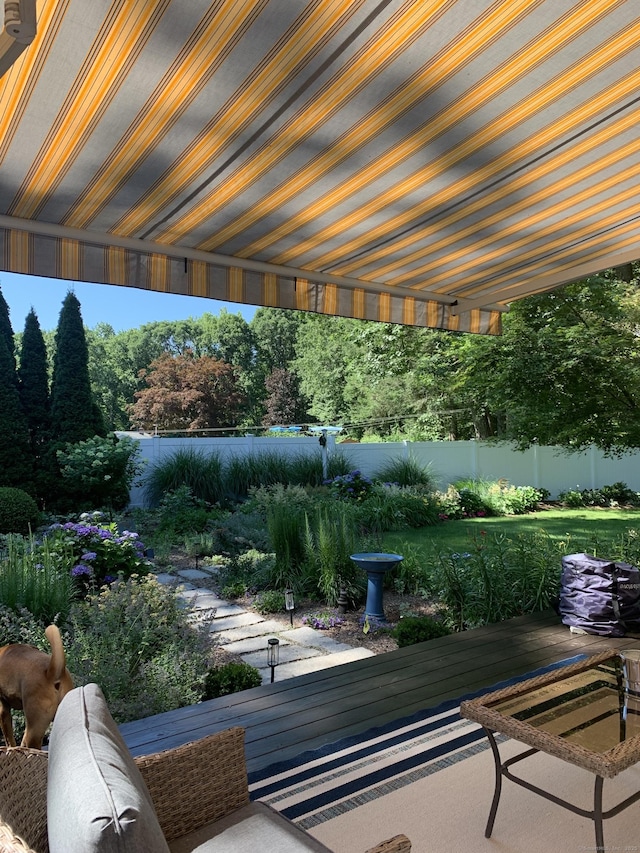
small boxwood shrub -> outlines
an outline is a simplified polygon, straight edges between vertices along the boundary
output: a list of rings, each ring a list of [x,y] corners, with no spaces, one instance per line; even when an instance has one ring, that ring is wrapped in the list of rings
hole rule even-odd
[[[258,669],[244,662],[230,662],[219,667],[210,669],[207,673],[204,680],[203,700],[216,698],[262,685],[262,678]]]
[[[403,647],[448,635],[451,633],[447,626],[431,617],[408,616],[401,619],[393,631],[392,635],[398,643],[399,647]]]
[[[29,534],[29,528],[37,524],[39,511],[36,502],[27,492],[15,487],[0,487],[0,534],[17,533],[24,535]]]

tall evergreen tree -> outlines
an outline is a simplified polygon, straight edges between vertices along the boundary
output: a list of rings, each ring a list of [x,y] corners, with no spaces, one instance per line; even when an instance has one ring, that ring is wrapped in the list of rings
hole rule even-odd
[[[43,458],[51,437],[50,401],[49,397],[47,351],[43,335],[35,312],[32,308],[26,319],[25,324],[20,355],[20,364],[18,369],[19,393],[27,424],[34,465],[34,480],[39,497],[43,493],[42,472]]]
[[[9,364],[11,364],[10,373],[17,388],[18,382],[16,372],[15,345],[13,330],[11,325],[9,308],[0,290],[0,335],[5,341],[10,360]]]
[[[8,349],[5,334],[0,332],[0,484],[22,488],[28,491],[32,491],[32,463],[26,418],[22,409],[15,377],[15,359]]]
[[[53,441],[59,444],[81,442],[95,435],[106,435],[103,419],[93,397],[89,378],[88,359],[88,348],[78,299],[70,290],[63,302],[56,333],[53,378],[51,390],[51,419]]]

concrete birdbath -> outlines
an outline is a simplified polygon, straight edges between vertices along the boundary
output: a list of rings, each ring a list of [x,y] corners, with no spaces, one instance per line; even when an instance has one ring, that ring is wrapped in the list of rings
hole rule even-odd
[[[365,615],[384,621],[385,617],[383,606],[383,592],[384,576],[386,572],[392,569],[403,560],[403,556],[395,554],[379,553],[360,553],[349,556],[354,561],[358,567],[366,571],[368,580],[365,610]]]

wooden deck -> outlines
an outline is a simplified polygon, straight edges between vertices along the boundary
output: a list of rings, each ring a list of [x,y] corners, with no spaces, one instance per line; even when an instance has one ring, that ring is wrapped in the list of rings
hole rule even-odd
[[[553,612],[523,616],[505,622],[438,639],[284,681],[274,683],[119,726],[133,755],[141,755],[177,746],[235,724],[246,728],[246,753],[249,772],[371,728],[509,678],[582,653],[591,654],[608,649],[640,646],[638,634],[616,639],[572,634]]]

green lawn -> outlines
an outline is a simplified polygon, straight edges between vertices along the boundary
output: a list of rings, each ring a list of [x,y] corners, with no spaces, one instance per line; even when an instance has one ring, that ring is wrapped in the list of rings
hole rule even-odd
[[[405,542],[430,554],[437,552],[466,552],[471,542],[483,532],[488,536],[503,536],[511,539],[523,534],[530,534],[542,531],[558,542],[567,541],[568,548],[567,553],[598,550],[598,544],[617,540],[631,529],[640,530],[640,509],[630,510],[581,508],[577,509],[552,509],[524,515],[492,518],[480,518],[445,522],[429,527],[385,534],[383,541],[384,551],[401,553]]]

